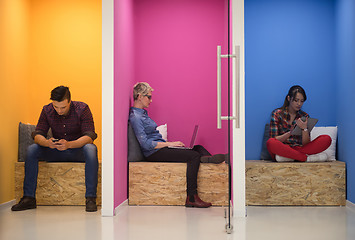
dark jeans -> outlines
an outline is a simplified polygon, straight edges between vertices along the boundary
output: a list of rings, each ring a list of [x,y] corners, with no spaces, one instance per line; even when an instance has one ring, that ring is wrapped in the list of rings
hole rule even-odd
[[[38,167],[38,163],[39,159],[43,159],[48,162],[85,162],[85,178],[86,192],[85,197],[96,197],[97,186],[98,172],[98,166],[97,147],[93,144],[87,144],[80,148],[68,149],[64,151],[60,151],[56,149],[52,149],[47,147],[43,147],[37,144],[33,144],[28,147],[27,154],[25,162],[25,175],[23,188],[24,196],[35,197],[36,189],[37,185]]]
[[[197,144],[192,150],[182,149],[168,148],[166,147],[159,150],[146,158],[147,161],[156,162],[180,162],[187,163],[186,177],[187,179],[187,195],[192,196],[197,193],[197,179],[201,156],[210,156],[211,154],[203,147]]]

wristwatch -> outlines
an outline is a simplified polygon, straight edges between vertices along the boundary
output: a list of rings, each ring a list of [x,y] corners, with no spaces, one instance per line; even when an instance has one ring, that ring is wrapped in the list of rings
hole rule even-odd
[[[304,129],[302,130],[306,132],[309,130],[306,128]]]

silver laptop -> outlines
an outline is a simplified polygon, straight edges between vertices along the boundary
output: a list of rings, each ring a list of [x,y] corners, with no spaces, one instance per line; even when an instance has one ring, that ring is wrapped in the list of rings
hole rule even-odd
[[[188,147],[184,146],[186,147],[170,146],[167,148],[185,149],[192,149],[194,147],[196,138],[197,136],[198,131],[199,127],[199,125],[195,125],[194,129],[190,143],[190,145]]]

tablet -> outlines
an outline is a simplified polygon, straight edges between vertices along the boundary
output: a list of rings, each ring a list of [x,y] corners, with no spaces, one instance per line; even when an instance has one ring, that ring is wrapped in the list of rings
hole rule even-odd
[[[318,121],[318,119],[312,118],[308,118],[307,128],[310,133],[311,131]],[[301,135],[302,133],[302,129],[298,126],[296,126],[291,133],[293,135]]]

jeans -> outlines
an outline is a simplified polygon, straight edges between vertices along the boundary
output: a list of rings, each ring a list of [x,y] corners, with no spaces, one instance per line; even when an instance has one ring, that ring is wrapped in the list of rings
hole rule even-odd
[[[37,144],[33,144],[28,147],[27,154],[25,162],[25,175],[23,188],[24,196],[35,197],[36,189],[37,185],[38,167],[38,162],[40,158],[48,162],[85,162],[85,178],[86,192],[85,197],[96,197],[97,186],[98,172],[98,166],[97,147],[93,144],[87,144],[80,148],[70,149],[63,151],[59,151],[59,150],[41,146]]]

